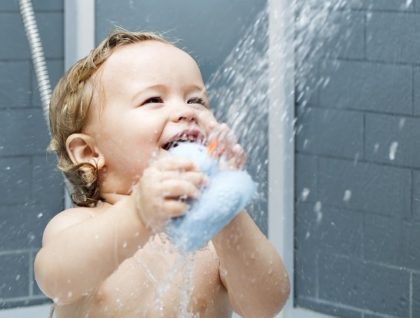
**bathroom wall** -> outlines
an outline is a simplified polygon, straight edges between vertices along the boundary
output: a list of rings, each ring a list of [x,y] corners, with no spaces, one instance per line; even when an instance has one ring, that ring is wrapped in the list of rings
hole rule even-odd
[[[37,287],[33,277],[33,258],[40,246],[42,232],[48,220],[63,208],[63,183],[60,174],[55,171],[55,156],[45,155],[48,142],[48,130],[42,114],[40,99],[30,57],[30,52],[18,8],[18,0],[0,1],[0,44],[0,194],[0,309],[44,303],[46,299]],[[64,49],[63,28],[63,0],[34,0],[33,3],[43,42],[52,84],[55,84],[58,78],[63,72],[63,53]]]
[[[312,86],[313,93],[306,95],[307,106],[297,102],[298,130],[296,145],[296,245],[295,302],[298,306],[340,317],[370,318],[387,317],[411,318],[420,317],[420,191],[420,36],[420,1],[394,1],[372,0],[368,1],[347,1],[343,7],[329,15],[329,23],[338,27],[338,34],[322,48],[323,59],[316,63],[313,74],[322,84]],[[298,58],[297,65],[309,63]]]

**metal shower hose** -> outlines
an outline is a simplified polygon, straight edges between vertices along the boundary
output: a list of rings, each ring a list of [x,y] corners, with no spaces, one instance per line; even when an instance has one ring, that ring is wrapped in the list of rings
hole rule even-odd
[[[48,72],[42,45],[32,5],[31,0],[19,0],[19,7],[31,52],[33,65],[37,80],[40,94],[43,112],[48,127],[49,129],[49,105],[51,94],[51,89]]]

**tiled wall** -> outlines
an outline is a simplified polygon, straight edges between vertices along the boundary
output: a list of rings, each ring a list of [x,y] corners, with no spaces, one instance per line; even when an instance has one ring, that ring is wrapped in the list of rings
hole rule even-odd
[[[42,232],[49,219],[63,208],[63,184],[61,176],[55,169],[56,162],[55,156],[46,154],[46,148],[49,140],[47,128],[43,115],[35,76],[30,58],[30,52],[18,7],[18,0],[0,1],[0,175],[0,309],[41,303],[48,301],[37,287],[33,277],[33,262],[35,253],[40,248]],[[63,0],[34,0],[33,3],[43,43],[52,85],[56,83],[64,68]]]
[[[300,128],[297,136],[296,149],[296,284],[295,300],[297,305],[339,317],[375,318],[384,317],[415,318],[420,316],[420,101],[420,0],[372,0],[368,1],[348,1],[345,6],[331,15],[339,29],[338,35],[324,49],[326,53],[342,35],[351,29],[351,33],[339,50],[314,68],[318,78],[328,79],[324,85],[315,86],[306,106],[296,105]]]

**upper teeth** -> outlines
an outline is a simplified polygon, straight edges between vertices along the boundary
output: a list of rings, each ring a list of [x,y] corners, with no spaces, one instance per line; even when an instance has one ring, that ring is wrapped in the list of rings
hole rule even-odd
[[[193,142],[198,141],[195,137],[188,135],[182,135],[177,139],[170,142],[164,145],[164,148],[167,150],[174,146],[176,146],[178,142],[184,142],[188,141],[189,142]]]

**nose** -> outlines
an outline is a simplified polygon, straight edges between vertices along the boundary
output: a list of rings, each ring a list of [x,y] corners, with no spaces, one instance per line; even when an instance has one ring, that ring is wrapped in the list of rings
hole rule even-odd
[[[190,105],[183,103],[177,103],[177,105],[174,105],[174,109],[172,109],[172,120],[175,122],[183,121],[192,122],[196,122],[197,124],[197,114],[195,109]]]

